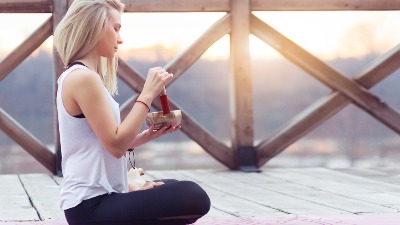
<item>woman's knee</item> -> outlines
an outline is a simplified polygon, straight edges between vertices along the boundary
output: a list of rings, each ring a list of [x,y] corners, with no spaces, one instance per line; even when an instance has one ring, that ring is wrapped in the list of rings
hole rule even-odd
[[[182,183],[185,187],[183,188],[188,192],[190,201],[190,205],[197,214],[204,215],[209,211],[211,204],[211,203],[210,199],[208,195],[197,183],[190,181],[182,181]]]

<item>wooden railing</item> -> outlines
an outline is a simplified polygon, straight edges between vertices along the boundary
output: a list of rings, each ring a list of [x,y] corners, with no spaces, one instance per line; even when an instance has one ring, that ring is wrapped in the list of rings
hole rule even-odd
[[[231,104],[231,116],[232,126],[231,147],[227,146],[201,127],[192,117],[183,111],[182,131],[201,146],[208,153],[224,165],[231,169],[240,169],[246,171],[255,171],[294,142],[318,126],[351,102],[400,135],[400,114],[368,90],[394,72],[400,65],[400,45],[385,54],[378,63],[370,66],[368,71],[358,77],[348,78],[296,44],[252,14],[252,11],[301,11],[388,10],[400,10],[400,0],[365,0],[361,1],[347,0],[184,0],[124,0],[126,12],[227,12],[227,14],[214,24],[186,50],[164,66],[170,72],[174,74],[174,79],[169,85],[177,79],[214,43],[226,34],[230,35],[230,46]],[[326,95],[298,114],[273,134],[254,146],[254,128],[252,98],[252,75],[249,51],[249,37],[251,33],[275,49],[288,59],[332,90],[330,94]],[[0,0],[0,13],[52,13],[51,17],[0,63],[0,81],[4,78],[50,36],[73,0]],[[56,155],[52,152],[4,111],[0,107],[0,129],[19,144],[49,170],[53,173],[60,173],[60,146],[57,127],[55,127],[56,143]],[[144,83],[144,78],[136,70],[120,60],[118,75],[131,88],[139,94]],[[54,93],[56,93],[56,78],[61,74],[63,67],[58,56],[54,53]],[[126,116],[138,95],[134,95],[121,106],[121,117]],[[171,109],[178,109],[177,104],[170,98]],[[155,101],[152,105],[161,111],[160,101]]]

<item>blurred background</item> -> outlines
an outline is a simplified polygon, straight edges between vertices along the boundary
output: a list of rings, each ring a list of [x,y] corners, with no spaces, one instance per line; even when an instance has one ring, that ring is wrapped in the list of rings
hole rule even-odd
[[[376,60],[400,42],[400,14],[395,11],[342,11],[338,12],[253,12],[258,17],[338,71],[349,77],[360,75]],[[351,103],[337,114],[304,137],[290,146],[282,153],[267,163],[264,167],[306,167],[321,166],[335,168],[351,167],[397,166],[400,159],[400,136]],[[250,52],[252,59],[254,108],[255,144],[267,137],[291,118],[331,90],[290,62],[265,43],[251,35],[250,40]],[[163,66],[191,44],[225,13],[125,13],[122,17],[122,27],[121,34],[124,41],[119,50],[119,56],[144,76],[150,67]],[[167,90],[169,97],[220,140],[230,146],[229,95],[229,34],[225,36],[208,49],[206,53],[175,82]],[[54,137],[54,117],[52,47],[51,36],[46,42],[0,83],[0,106],[39,139],[53,149]],[[136,149],[136,165],[148,170],[163,169],[225,168],[181,132],[177,132]],[[47,19],[51,14],[4,14],[0,15],[0,61]],[[0,132],[0,173],[21,173],[48,172],[4,133]],[[400,111],[400,70],[372,88],[372,92],[395,109]],[[114,98],[121,104],[134,94],[121,80],[119,84],[119,95]]]

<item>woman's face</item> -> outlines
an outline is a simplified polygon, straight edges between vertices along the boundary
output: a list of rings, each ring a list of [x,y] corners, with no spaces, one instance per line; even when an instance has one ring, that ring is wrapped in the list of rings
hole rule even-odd
[[[111,8],[108,13],[109,17],[108,21],[104,30],[104,32],[102,38],[101,38],[96,46],[99,54],[101,56],[109,58],[113,58],[118,49],[118,45],[123,43],[122,39],[119,33],[119,32],[121,28],[121,16],[120,12],[115,9]]]

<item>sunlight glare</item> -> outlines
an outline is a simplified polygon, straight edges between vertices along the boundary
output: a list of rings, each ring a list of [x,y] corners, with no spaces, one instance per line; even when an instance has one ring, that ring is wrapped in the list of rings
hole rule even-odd
[[[308,51],[317,56],[327,60],[340,57],[361,57],[371,53],[382,54],[397,45],[400,39],[400,13],[392,11],[363,11],[351,12],[347,11],[331,12],[277,12],[253,12],[253,14]],[[121,47],[121,54],[131,57],[137,53],[141,54],[136,57],[153,59],[157,53],[151,52],[145,53],[153,48],[162,48],[166,58],[172,57],[187,48],[205,32],[213,24],[226,14],[222,12],[216,13],[123,13],[122,18],[122,26],[121,33],[124,43]],[[50,14],[32,14],[2,13],[0,17],[0,28],[3,32],[0,38],[0,58],[10,52],[22,42],[50,16]],[[207,50],[203,57],[209,59],[226,59],[229,55],[229,35],[225,35]],[[250,34],[249,44],[252,57],[278,57],[277,52],[271,51],[266,48],[266,44]],[[49,52],[52,48],[52,38],[49,38],[43,46]],[[143,49],[138,52],[134,49]]]
[[[400,37],[400,13],[393,11],[360,11],[354,12],[341,11],[337,12],[254,12],[255,15],[287,37],[313,54],[325,59],[331,59],[341,57],[361,57],[371,53],[376,53],[381,54],[398,44]]]
[[[42,13],[0,13],[0,30],[3,30],[2,35],[0,35],[0,58],[8,54],[18,46],[49,18],[52,14]],[[52,49],[52,36],[46,40],[42,46],[47,50]]]

